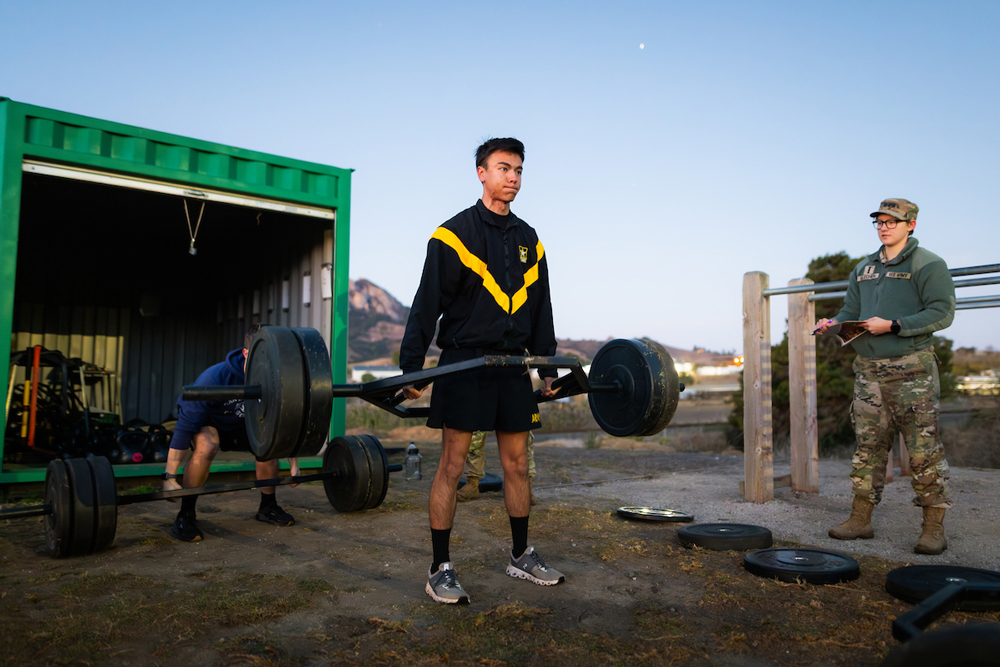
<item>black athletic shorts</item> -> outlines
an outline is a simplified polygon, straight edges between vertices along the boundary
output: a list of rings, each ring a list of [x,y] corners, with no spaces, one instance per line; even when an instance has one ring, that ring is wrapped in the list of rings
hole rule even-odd
[[[430,414],[425,425],[432,428],[448,427],[456,430],[522,432],[540,427],[541,423],[530,377],[525,367],[512,368],[482,368],[435,380],[432,386]],[[448,348],[442,352],[439,365],[456,363],[484,356],[484,350]]]
[[[246,430],[244,426],[229,430],[223,430],[210,417],[208,425],[213,427],[219,432],[220,446],[220,451],[240,451],[251,452],[251,449]]]

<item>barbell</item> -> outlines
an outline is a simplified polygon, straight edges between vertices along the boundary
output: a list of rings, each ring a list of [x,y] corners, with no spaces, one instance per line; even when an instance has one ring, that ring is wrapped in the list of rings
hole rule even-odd
[[[388,464],[384,450],[375,436],[363,435],[333,438],[324,454],[322,472],[308,475],[291,476],[131,495],[118,495],[113,469],[107,458],[99,456],[50,461],[46,472],[44,505],[0,511],[0,520],[43,516],[47,551],[56,558],[103,552],[113,544],[117,525],[117,508],[123,505],[190,496],[197,496],[322,480],[329,503],[339,512],[344,513],[376,508],[384,501],[389,483],[389,473],[401,471],[402,464]]]
[[[244,386],[185,386],[181,397],[188,401],[210,401],[243,399],[246,428],[252,452],[260,460],[315,455],[327,440],[334,397],[358,397],[403,418],[428,417],[429,407],[403,407],[403,387],[411,385],[422,388],[443,377],[485,367],[518,367],[541,369],[568,369],[569,373],[554,381],[555,397],[543,397],[536,391],[538,403],[586,393],[595,422],[607,433],[620,437],[653,435],[667,426],[675,412],[682,388],[671,355],[655,341],[616,339],[604,344],[594,357],[588,376],[577,357],[492,355],[361,384],[337,385],[333,384],[330,358],[319,331],[265,325],[250,342]]]

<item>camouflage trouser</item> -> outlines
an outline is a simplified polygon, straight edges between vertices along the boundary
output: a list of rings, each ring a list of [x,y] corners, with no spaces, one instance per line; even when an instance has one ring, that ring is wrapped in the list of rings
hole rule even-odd
[[[485,444],[486,432],[476,430],[473,434],[467,459],[466,468],[466,477],[473,476],[482,479],[485,472],[486,457],[485,454]],[[532,434],[529,430],[527,445],[528,474],[529,478],[535,476],[536,472],[533,454],[533,443],[534,439]]]
[[[876,505],[880,500],[884,486],[888,452],[901,432],[908,450],[913,477],[912,486],[917,495],[913,503],[919,506],[952,507],[948,489],[949,470],[938,430],[940,384],[933,348],[909,355],[887,359],[865,359],[858,355],[853,364],[856,379],[851,415],[858,443],[852,462],[853,469],[851,476],[855,495],[866,497]]]

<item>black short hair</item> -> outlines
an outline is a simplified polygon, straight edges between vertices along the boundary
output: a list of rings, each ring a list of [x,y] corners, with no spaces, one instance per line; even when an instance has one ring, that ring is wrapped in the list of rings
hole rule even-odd
[[[252,341],[255,336],[264,325],[259,323],[250,326],[247,331],[245,335],[244,340],[243,347],[248,349]]]
[[[493,152],[501,151],[513,153],[517,155],[524,161],[524,146],[522,142],[514,138],[491,138],[486,141],[476,149],[476,167],[486,167],[488,158]]]

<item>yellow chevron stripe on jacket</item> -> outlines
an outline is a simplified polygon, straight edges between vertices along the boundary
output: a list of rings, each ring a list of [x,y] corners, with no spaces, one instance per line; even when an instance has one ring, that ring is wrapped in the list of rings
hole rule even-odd
[[[493,297],[502,310],[506,313],[511,314],[517,311],[527,300],[527,288],[538,280],[538,264],[544,255],[544,249],[540,241],[536,245],[537,262],[524,273],[524,285],[514,294],[513,299],[509,298],[501,288],[488,270],[486,263],[469,251],[458,237],[451,231],[443,227],[438,227],[432,235],[431,239],[437,239],[455,251],[462,264],[481,277],[484,287]]]
[[[462,264],[471,270],[482,278],[484,286],[505,313],[510,313],[510,299],[503,291],[488,270],[485,262],[470,252],[453,232],[443,227],[437,227],[431,238],[439,240],[456,252]]]
[[[512,308],[511,313],[516,312],[527,300],[527,288],[538,280],[539,264],[544,254],[544,248],[539,240],[536,246],[536,263],[524,273],[524,285],[512,296]]]

